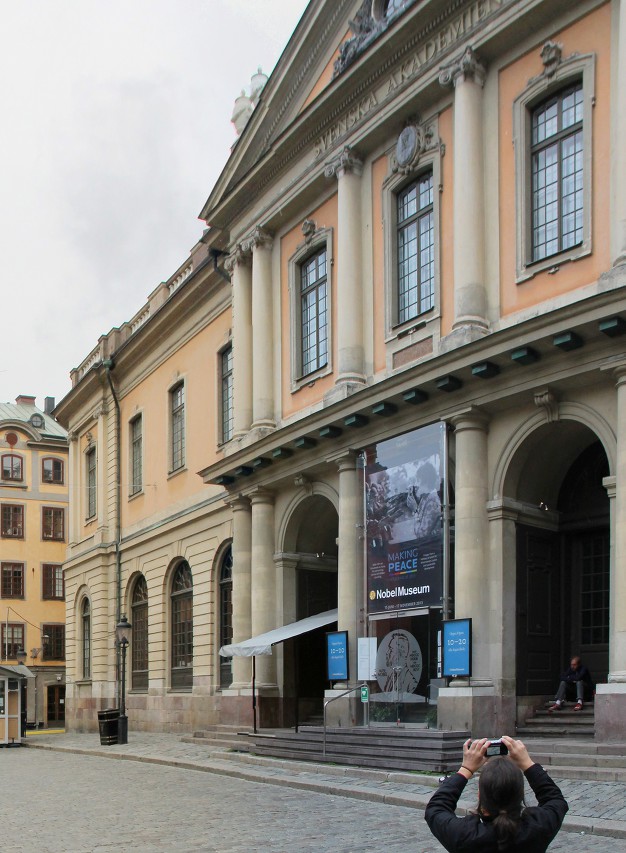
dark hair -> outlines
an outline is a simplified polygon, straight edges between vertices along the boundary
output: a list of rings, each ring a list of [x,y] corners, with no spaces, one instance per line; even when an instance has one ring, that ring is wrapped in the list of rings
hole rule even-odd
[[[506,757],[494,757],[489,760],[482,770],[479,781],[478,813],[489,817],[496,833],[499,851],[507,850],[519,828],[524,801],[524,778],[521,770]]]

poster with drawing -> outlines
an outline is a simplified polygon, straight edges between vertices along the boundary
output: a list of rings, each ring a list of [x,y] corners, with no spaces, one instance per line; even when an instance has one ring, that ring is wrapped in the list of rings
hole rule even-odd
[[[440,423],[424,427],[366,448],[365,488],[368,602],[368,613],[373,614],[441,605],[443,566],[443,464],[445,424]]]

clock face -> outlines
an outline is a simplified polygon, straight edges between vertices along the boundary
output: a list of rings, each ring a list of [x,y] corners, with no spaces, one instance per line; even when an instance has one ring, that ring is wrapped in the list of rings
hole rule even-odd
[[[398,138],[396,149],[396,158],[400,166],[405,166],[409,164],[414,157],[417,149],[418,136],[416,128],[411,124],[403,129]]]

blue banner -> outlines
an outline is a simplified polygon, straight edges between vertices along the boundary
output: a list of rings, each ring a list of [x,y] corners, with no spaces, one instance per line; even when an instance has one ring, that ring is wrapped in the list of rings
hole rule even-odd
[[[327,662],[328,680],[333,681],[348,680],[348,631],[327,632]]]
[[[443,631],[443,677],[471,676],[472,672],[472,622],[471,618],[446,621],[442,623]]]

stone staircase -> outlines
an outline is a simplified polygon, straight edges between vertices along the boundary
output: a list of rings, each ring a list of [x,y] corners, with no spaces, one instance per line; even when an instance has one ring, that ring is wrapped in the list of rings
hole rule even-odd
[[[326,728],[326,755],[323,750],[324,731],[322,726],[302,726],[297,733],[293,730],[267,731],[246,734],[250,744],[249,751],[257,755],[302,761],[322,762],[387,770],[446,772],[458,769],[462,755],[462,746],[469,733],[465,731],[441,731],[407,726],[382,727]]]
[[[222,724],[207,726],[204,730],[196,731],[191,735],[182,737],[181,741],[187,743],[198,743],[217,750],[229,750],[237,752],[248,752],[251,744],[247,736],[249,731],[239,726],[233,726]],[[252,730],[250,727],[250,734]]]
[[[560,711],[549,713],[548,708],[554,703],[546,702],[544,706],[535,710],[531,716],[527,717],[523,724],[517,727],[517,734],[522,738],[593,738],[595,729],[594,703],[586,703],[581,711],[574,712],[574,703],[566,703]]]

